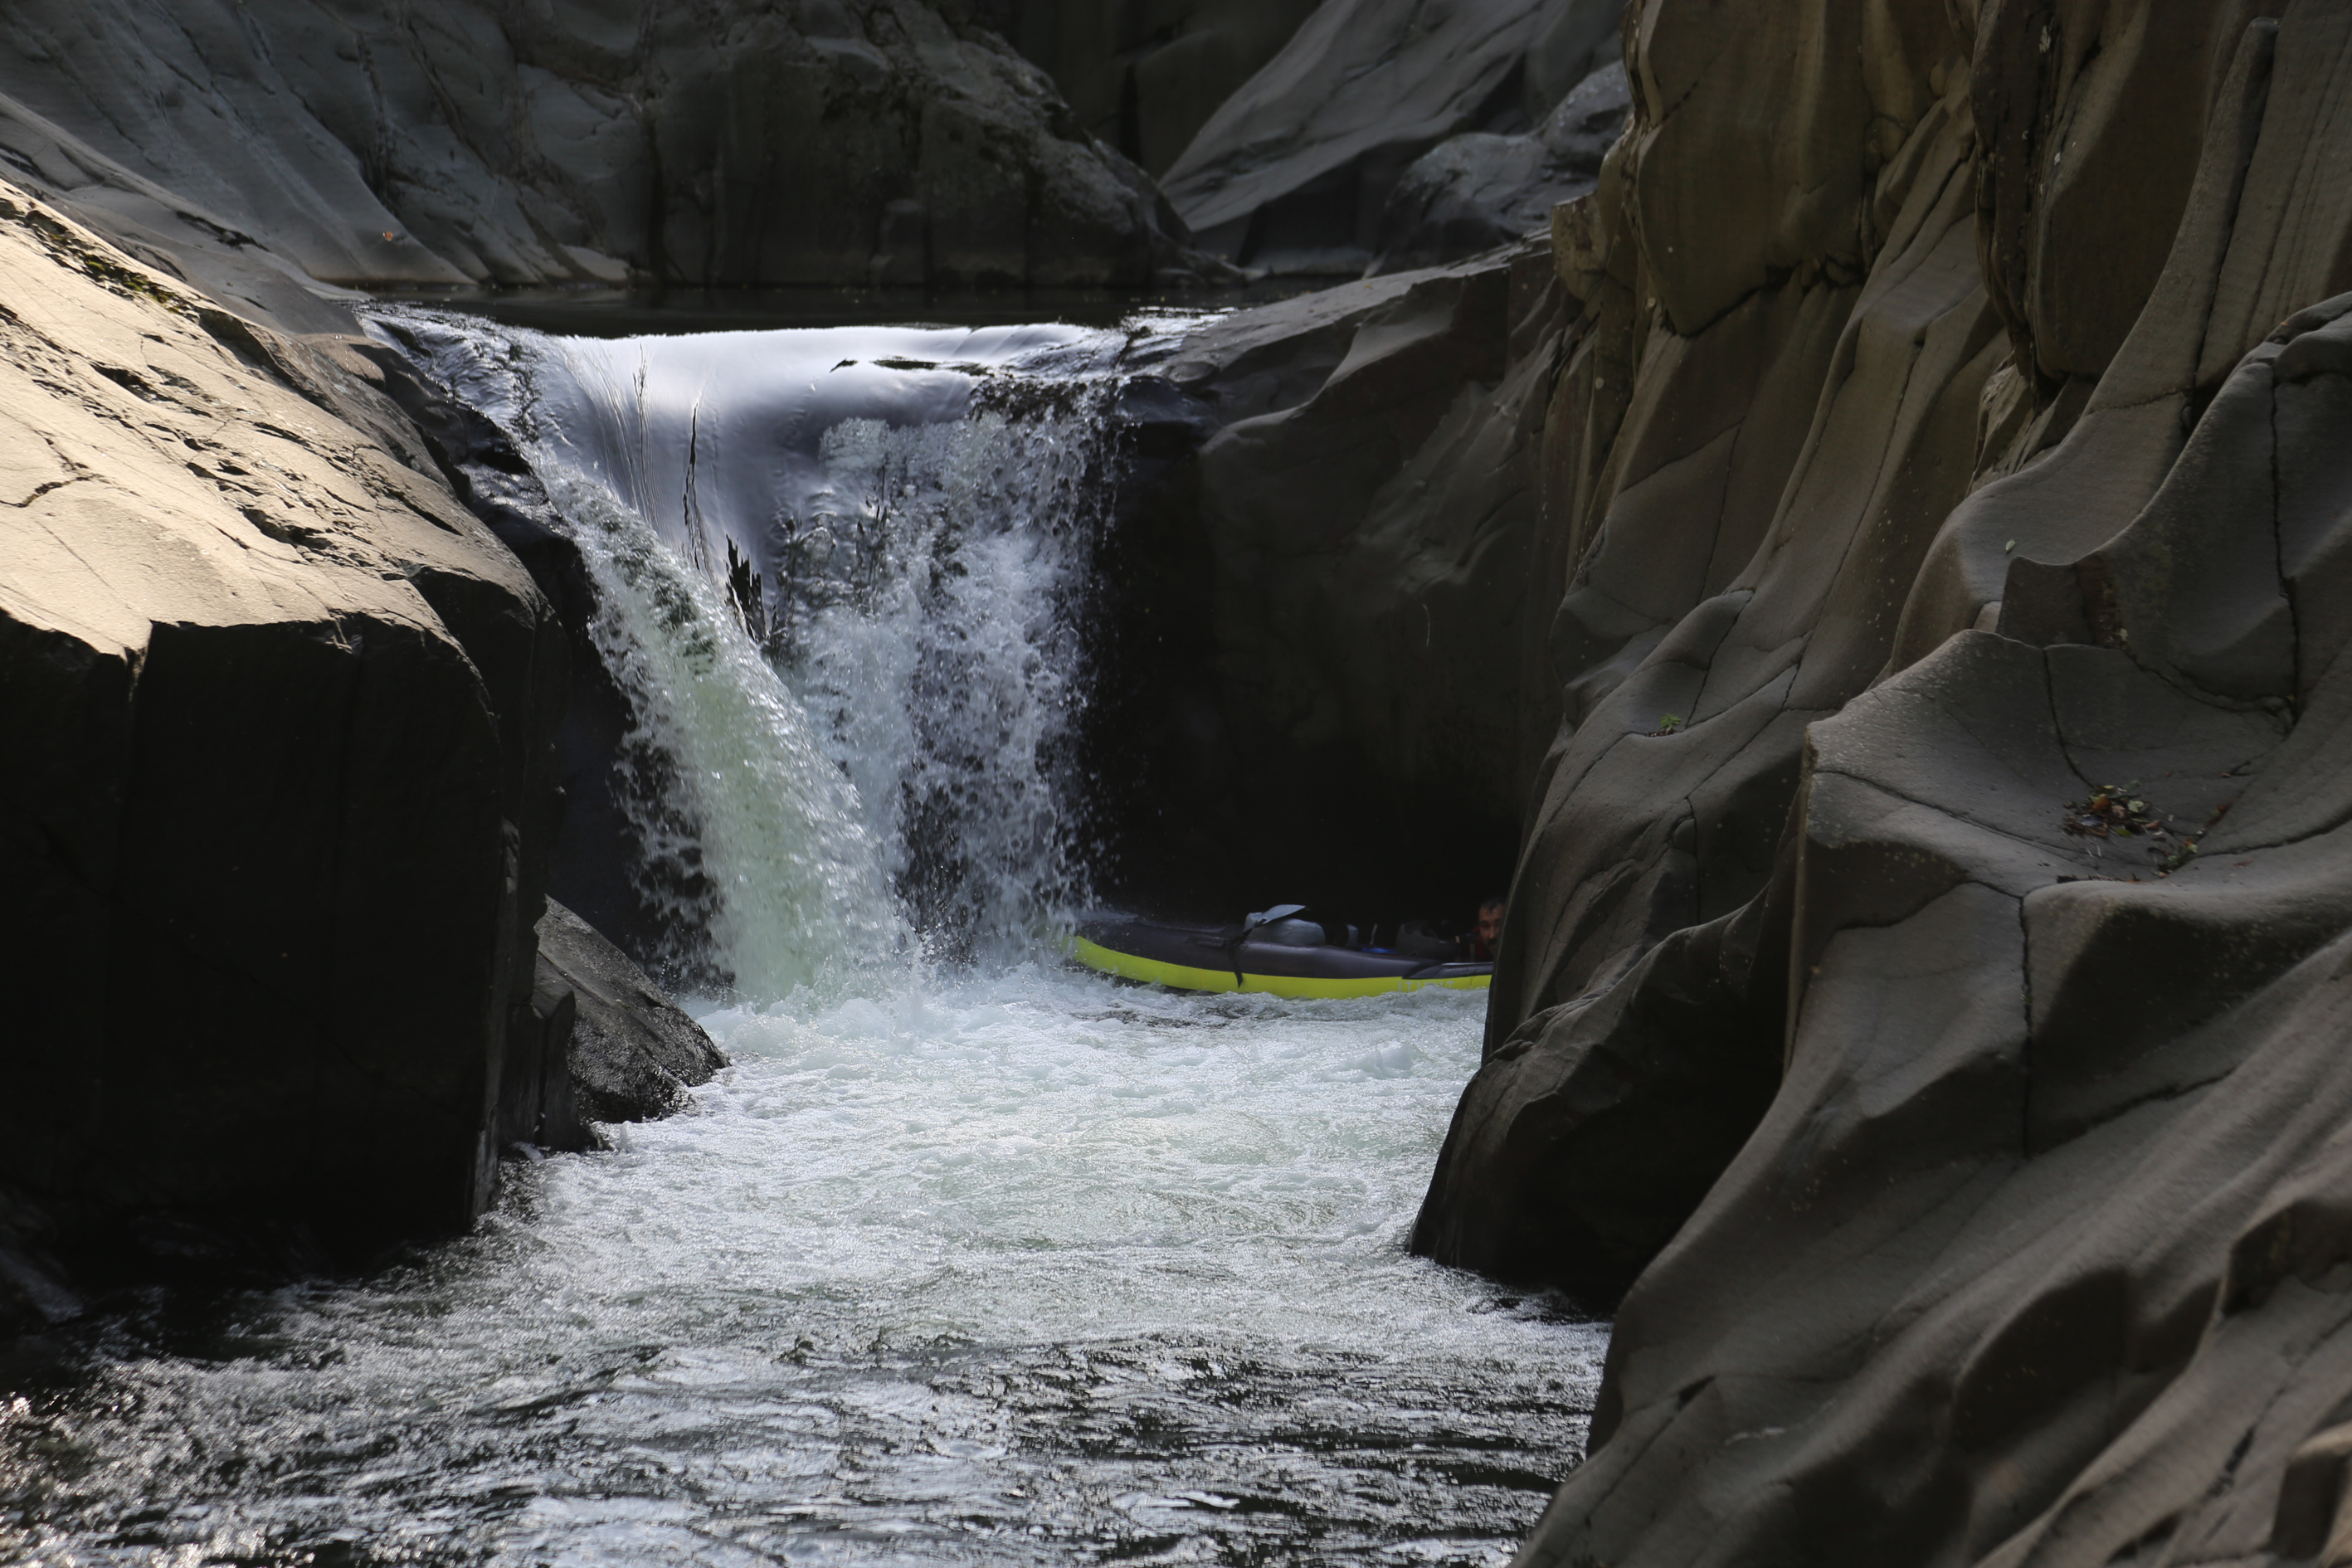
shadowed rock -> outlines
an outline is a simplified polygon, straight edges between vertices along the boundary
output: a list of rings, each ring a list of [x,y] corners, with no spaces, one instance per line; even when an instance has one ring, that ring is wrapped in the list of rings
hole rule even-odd
[[[1485,1063],[1457,1113],[1415,1239],[1442,1258],[1584,1287],[1627,1279],[1586,1461],[1559,1490],[1522,1563],[2148,1563],[2334,1559],[2352,1356],[2340,1051],[2352,916],[2337,560],[2346,549],[2352,208],[2336,174],[2352,155],[2334,105],[2352,70],[2352,22],[2339,7],[1776,3],[1739,10],[1651,0],[1629,25],[1635,119],[1595,195],[1558,216],[1556,254],[1582,310],[1549,424],[1577,433],[1544,494],[1569,566],[1550,647],[1569,709],[1515,883]],[[2085,832],[2084,802],[2114,784],[2161,830]]]
[[[1257,74],[1223,103],[1163,177],[1169,199],[1206,247],[1245,266],[1295,273],[1357,273],[1377,252],[1385,205],[1407,166],[1433,146],[1463,132],[1516,133],[1536,125],[1612,50],[1622,0],[1568,0],[1539,6],[1524,0],[1471,0],[1441,7],[1415,0],[1326,0]]]
[[[1606,153],[1623,128],[1630,101],[1622,67],[1613,62],[1595,72],[1558,103],[1532,133],[1510,136],[1475,132],[1451,138],[1410,164],[1388,196],[1381,217],[1373,273],[1444,263],[1548,229],[1552,208],[1594,188]]]
[[[684,1105],[687,1089],[708,1080],[729,1061],[698,1025],[674,1005],[621,951],[562,905],[551,901],[539,925],[539,988],[544,994],[570,994],[574,1008],[567,1063],[579,1113],[591,1120],[608,1122],[661,1118]]]
[[[1080,130],[1044,74],[988,31],[919,0],[805,0],[782,9],[736,0],[613,8],[575,0],[524,7],[461,0],[425,5],[26,0],[0,16],[0,153],[32,188],[58,198],[146,261],[296,330],[333,327],[331,284],[758,283],[1145,284],[1160,268],[1184,265],[1180,225],[1162,226],[1150,179]]]
[[[1162,632],[1150,665],[1154,700],[1129,749],[1150,763],[1146,808],[1157,816],[1145,881],[1201,888],[1203,875],[1245,875],[1251,887],[1288,877],[1340,900],[1474,899],[1507,862],[1512,823],[1557,716],[1550,683],[1526,668],[1528,648],[1549,605],[1528,595],[1548,392],[1563,351],[1563,297],[1540,239],[1447,268],[1401,273],[1225,317],[1193,334],[1162,372],[1169,397],[1189,407],[1197,454],[1157,479],[1158,500],[1117,552],[1155,563],[1129,615]],[[1286,799],[1317,801],[1311,834],[1286,810],[1265,810],[1270,780]],[[1216,899],[1250,897],[1238,883]]]
[[[1098,0],[974,0],[973,12],[1049,72],[1086,131],[1157,175],[1166,172],[1222,103],[1277,53],[1317,6],[1317,0],[1162,0],[1150,7],[1100,4]]]
[[[0,1177],[77,1226],[152,1209],[314,1221],[345,1240],[462,1226],[488,1199],[499,1150],[546,1121],[530,1005],[533,941],[555,806],[551,739],[565,679],[563,636],[520,564],[440,484],[413,432],[347,342],[289,340],[226,315],[13,189],[0,189],[0,270],[8,304],[0,393],[0,725],[12,739],[0,780],[0,954],[13,1008],[0,1116]]]

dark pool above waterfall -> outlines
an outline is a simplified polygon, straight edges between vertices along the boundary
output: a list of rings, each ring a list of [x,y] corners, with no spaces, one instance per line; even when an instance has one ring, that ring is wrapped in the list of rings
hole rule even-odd
[[[1101,424],[1121,384],[1190,330],[1172,311],[1091,325],[807,329],[630,340],[570,337],[412,310],[400,341],[512,437],[598,591],[595,647],[631,705],[632,871],[678,937],[674,971],[709,982],[695,1010],[735,1062],[670,1121],[614,1128],[609,1152],[520,1157],[478,1230],[371,1275],[211,1299],[142,1298],[76,1330],[53,1380],[0,1394],[0,1560],[58,1563],[1502,1563],[1580,1453],[1607,1331],[1538,1298],[1408,1257],[1403,1246],[1457,1096],[1479,1062],[1484,994],[1444,991],[1339,1003],[1176,995],[1066,967],[1059,934],[1092,891],[1085,779],[1056,762],[1087,713],[1088,506]]]
[[[1097,289],[929,290],[905,288],[803,287],[704,289],[513,289],[468,292],[440,290],[393,297],[418,306],[461,310],[502,323],[549,332],[607,338],[725,331],[810,329],[877,324],[985,326],[1055,322],[1091,327],[1114,327],[1140,309],[1229,310],[1270,302],[1331,285],[1330,277],[1283,277],[1218,290],[1133,291]]]

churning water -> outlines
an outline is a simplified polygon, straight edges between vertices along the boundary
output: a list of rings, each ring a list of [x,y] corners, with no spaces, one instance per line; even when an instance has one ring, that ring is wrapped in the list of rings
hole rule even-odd
[[[519,1163],[478,1231],[361,1282],[319,1282],[87,1328],[85,1366],[66,1386],[0,1404],[0,1558],[59,1563],[1499,1563],[1578,1453],[1606,1331],[1402,1249],[1455,1097],[1478,1060],[1482,997],[1444,990],[1343,1003],[1181,996],[1061,968],[1053,922],[1084,890],[1084,813],[1052,759],[1083,704],[1082,644],[1072,634],[1105,395],[1158,329],[1116,333],[765,334],[594,345],[442,322],[435,361],[521,440],[605,599],[597,637],[679,798],[644,804],[649,852],[693,869],[676,917],[698,923],[731,988],[702,1011],[735,1063],[673,1120],[614,1129],[613,1151]],[[842,359],[872,381],[853,397],[823,378]]]

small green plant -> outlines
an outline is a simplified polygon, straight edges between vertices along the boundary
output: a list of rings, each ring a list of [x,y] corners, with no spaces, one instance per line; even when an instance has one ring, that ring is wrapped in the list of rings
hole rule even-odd
[[[1683,727],[1684,720],[1680,715],[1670,713],[1661,714],[1657,728],[1651,732],[1654,735],[1662,736],[1675,734]]]

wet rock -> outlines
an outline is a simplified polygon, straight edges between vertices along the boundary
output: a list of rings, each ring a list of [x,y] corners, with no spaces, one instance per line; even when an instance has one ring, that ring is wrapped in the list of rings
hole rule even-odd
[[[367,359],[383,391],[410,419],[426,451],[455,493],[519,559],[555,611],[566,637],[568,680],[554,742],[562,807],[548,864],[547,894],[631,952],[661,954],[675,926],[660,890],[646,886],[646,826],[622,795],[626,779],[662,760],[646,748],[632,749],[627,739],[639,726],[638,713],[607,667],[591,632],[599,599],[577,545],[563,532],[549,496],[513,441],[497,425],[423,368],[424,358],[373,341],[352,346]],[[563,1136],[518,1137],[548,1147],[570,1146]],[[556,1125],[568,1114],[557,1108],[550,1112]]]
[[[16,1190],[0,1185],[0,1354],[8,1341],[68,1321],[85,1310],[85,1300],[54,1251],[59,1235],[56,1222],[43,1205]]]
[[[573,1011],[568,1049],[569,1073],[579,1113],[589,1120],[609,1122],[659,1118],[683,1106],[688,1088],[706,1082],[729,1061],[702,1028],[667,997],[624,952],[565,907],[551,900],[539,926],[539,994],[568,1000]]]
[[[1044,75],[989,32],[918,0],[806,0],[783,11],[735,0],[618,12],[573,0],[523,8],[465,0],[415,6],[320,6],[278,0],[190,9],[150,0],[30,0],[0,16],[0,153],[27,186],[61,201],[148,262],[297,331],[333,326],[334,285],[693,283],[1139,284],[1186,258],[1148,177],[1078,128]]]
[[[1244,266],[1300,274],[1360,272],[1391,237],[1382,233],[1387,203],[1410,164],[1440,143],[1468,132],[1513,135],[1539,125],[1572,88],[1613,55],[1621,0],[1562,0],[1542,6],[1523,0],[1477,0],[1437,9],[1405,0],[1327,0],[1264,68],[1220,107],[1163,177],[1169,198],[1204,247]],[[1481,167],[1514,163],[1502,150],[1481,145],[1456,150],[1455,161]],[[1478,205],[1489,208],[1520,183],[1518,174],[1496,167]],[[1434,201],[1426,171],[1399,226]],[[1540,159],[1527,177],[1544,179]]]
[[[1564,1289],[1578,1302],[1606,1311],[1674,1237],[1760,1119],[1778,1088],[1777,1050],[1787,931],[1785,910],[1766,911],[1760,901],[1705,925],[1682,928],[1651,949],[1622,984],[1532,1016],[1486,1060],[1465,1093],[1410,1242],[1414,1251],[1507,1279],[1538,1280]]]
[[[0,724],[13,739],[0,779],[0,956],[14,1010],[5,1046],[10,1094],[0,1098],[0,1182],[92,1220],[152,1210],[311,1223],[345,1240],[462,1226],[488,1200],[505,1121],[500,1066],[526,1006],[555,799],[551,740],[565,679],[562,630],[518,562],[440,483],[416,437],[349,342],[289,339],[234,318],[12,188],[0,190],[0,270],[9,305],[0,389]]]

